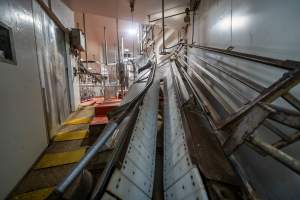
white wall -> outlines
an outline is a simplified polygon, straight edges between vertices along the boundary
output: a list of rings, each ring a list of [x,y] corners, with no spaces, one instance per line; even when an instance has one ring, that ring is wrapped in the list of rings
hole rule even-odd
[[[0,125],[1,129],[0,140],[0,158],[1,162],[0,169],[0,199],[4,199],[30,168],[46,147],[48,143],[43,106],[42,101],[42,97],[37,60],[37,56],[32,11],[32,1],[18,0],[0,0],[0,21],[11,27],[13,32],[13,41],[15,46],[17,65],[0,62],[0,112]],[[69,10],[67,11],[68,17],[62,14],[64,23],[70,26],[74,23],[74,19]],[[64,12],[63,6],[60,3],[60,13]],[[67,23],[66,19],[70,20]]]
[[[47,145],[47,136],[44,118],[41,91],[37,61],[33,26],[31,1],[0,0],[0,20],[9,26],[13,29],[13,37],[16,53],[17,65],[13,65],[0,62],[0,89],[1,93],[0,104],[0,124],[1,130],[0,139],[1,143],[0,148],[0,158],[1,162],[0,171],[0,199],[3,199],[23,176],[42,152]]]

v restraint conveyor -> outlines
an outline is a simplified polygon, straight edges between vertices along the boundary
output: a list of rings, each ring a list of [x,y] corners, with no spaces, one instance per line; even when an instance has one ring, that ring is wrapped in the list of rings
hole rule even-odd
[[[187,144],[181,116],[175,90],[173,78],[171,74],[170,65],[163,65],[167,72],[162,75],[161,71],[156,70],[156,64],[152,64],[152,68],[148,72],[149,78],[143,90],[133,98],[126,102],[117,110],[112,113],[112,118],[95,143],[83,158],[64,180],[55,189],[48,199],[60,199],[70,186],[85,168],[90,161],[103,147],[112,135],[118,134],[117,144],[110,160],[96,183],[90,191],[87,199],[130,199],[134,200],[147,199],[152,199],[154,186],[156,163],[155,165],[156,155],[157,121],[159,102],[160,81],[164,79],[164,134],[163,183],[164,199],[208,199],[199,171],[195,165],[191,161]]]

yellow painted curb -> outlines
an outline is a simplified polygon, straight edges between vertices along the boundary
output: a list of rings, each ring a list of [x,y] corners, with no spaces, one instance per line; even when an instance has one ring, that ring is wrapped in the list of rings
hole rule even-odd
[[[80,118],[70,119],[64,122],[63,125],[70,125],[85,124],[90,123],[92,120],[92,118],[90,117],[88,118]]]
[[[54,188],[52,187],[50,188],[45,188],[37,190],[30,192],[25,193],[17,195],[18,196],[13,197],[13,200],[43,200],[47,198],[53,190]]]
[[[61,132],[60,132],[54,137],[54,141],[63,141],[74,140],[83,139],[88,137],[88,130],[77,130],[77,131]]]
[[[85,154],[86,150],[86,147],[85,147],[77,150],[59,153],[48,153],[43,155],[43,156],[38,162],[34,168],[35,169],[39,169],[57,166],[74,163],[78,162]]]

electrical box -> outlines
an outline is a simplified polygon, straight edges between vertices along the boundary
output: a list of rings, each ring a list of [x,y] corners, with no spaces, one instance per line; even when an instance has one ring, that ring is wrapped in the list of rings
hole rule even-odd
[[[70,36],[70,40],[72,48],[76,49],[80,51],[85,51],[85,35],[80,29],[74,28],[75,29],[71,29]]]

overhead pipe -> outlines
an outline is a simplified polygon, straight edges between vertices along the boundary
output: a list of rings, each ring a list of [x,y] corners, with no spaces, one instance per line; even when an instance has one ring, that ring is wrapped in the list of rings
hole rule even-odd
[[[86,68],[88,68],[88,53],[87,40],[86,25],[86,16],[84,12],[83,15],[83,25],[85,36],[84,40],[85,44],[85,58]]]
[[[121,51],[122,59],[124,59],[124,40],[122,35],[121,40]]]
[[[133,16],[134,8],[135,0],[130,0],[130,4],[131,16],[131,22],[133,26]],[[132,57],[134,60],[134,49],[135,51],[134,46],[134,38],[132,38]]]
[[[121,62],[120,52],[120,48],[119,33],[119,24],[118,15],[116,18],[116,22],[117,36],[117,48],[118,62],[119,66]]]
[[[165,21],[164,16],[164,0],[162,0],[162,24],[163,38],[163,48],[162,53],[165,53],[165,28],[164,25],[165,27],[165,23],[164,19]]]
[[[247,138],[247,142],[249,142],[258,148],[262,150],[270,156],[290,169],[299,175],[300,175],[300,161],[299,161],[291,156],[280,150],[264,142],[260,139],[257,137],[252,137],[254,136]]]
[[[104,53],[105,61],[105,65],[108,65],[107,51],[107,47],[106,32],[106,28],[104,25]]]
[[[184,12],[177,13],[172,15],[166,16],[165,15],[164,19],[170,18],[173,17],[184,14],[186,14],[185,10]],[[152,20],[149,20],[150,23],[158,21],[163,19],[164,18],[163,17],[160,18]]]

